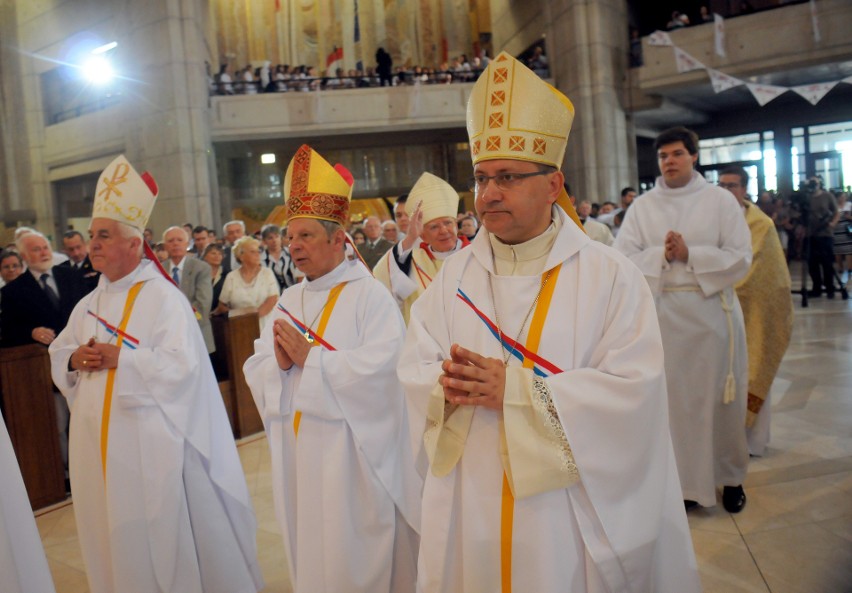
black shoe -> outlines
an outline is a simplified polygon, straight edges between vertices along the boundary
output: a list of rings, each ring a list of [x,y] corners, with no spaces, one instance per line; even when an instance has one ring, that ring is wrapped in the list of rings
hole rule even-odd
[[[688,511],[695,508],[699,506],[697,502],[692,500],[684,500],[684,502],[685,510]]]
[[[835,296],[834,292],[827,292],[826,295],[827,299],[832,300],[833,300]]]
[[[819,298],[823,295],[821,290],[812,290],[807,292],[809,298]]]
[[[746,496],[741,485],[737,486],[725,486],[723,489],[723,505],[726,511],[733,514],[739,513],[746,506]]]

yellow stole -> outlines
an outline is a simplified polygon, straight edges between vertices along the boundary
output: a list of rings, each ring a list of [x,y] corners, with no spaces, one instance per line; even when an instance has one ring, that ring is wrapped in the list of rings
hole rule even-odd
[[[326,302],[316,331],[316,335],[322,338],[324,334],[327,324],[340,294],[347,283],[343,282],[331,288]],[[297,410],[294,415],[293,427],[295,436],[298,436],[299,427],[301,419],[301,412]],[[311,346],[320,346],[319,342],[315,341]],[[306,323],[307,319],[302,321]]]
[[[104,398],[101,427],[101,447],[102,469],[104,480],[106,480],[108,440],[111,405],[117,368],[112,368],[107,371],[107,377]],[[128,293],[117,334],[116,346],[120,349],[123,342],[122,334],[126,330],[135,301],[145,281],[136,283],[132,286]]]
[[[512,561],[512,544],[514,500],[506,473],[504,471],[502,491],[501,518],[501,571],[502,593],[511,593]],[[544,325],[561,268],[561,264],[553,269],[552,276],[543,288],[533,315],[525,346],[530,352],[537,353]],[[523,368],[534,369],[534,361],[525,357],[523,364]],[[547,275],[546,271],[542,276],[542,284]]]

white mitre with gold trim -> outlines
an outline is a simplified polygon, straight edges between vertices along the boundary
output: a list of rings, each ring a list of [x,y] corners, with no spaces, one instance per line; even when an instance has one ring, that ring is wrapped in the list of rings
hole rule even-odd
[[[92,217],[112,219],[144,231],[158,195],[158,187],[152,176],[146,172],[140,176],[122,154],[114,159],[100,175],[96,190]]]
[[[424,172],[409,192],[405,205],[406,212],[411,216],[419,203],[423,214],[422,222],[426,224],[435,219],[449,217],[455,219],[457,215],[460,196],[452,186],[444,180],[428,172]]]
[[[467,127],[474,166],[481,161],[500,159],[524,160],[560,168],[565,154],[568,137],[574,117],[574,107],[567,97],[537,76],[533,71],[505,52],[501,52],[488,66],[474,85],[467,105]]]

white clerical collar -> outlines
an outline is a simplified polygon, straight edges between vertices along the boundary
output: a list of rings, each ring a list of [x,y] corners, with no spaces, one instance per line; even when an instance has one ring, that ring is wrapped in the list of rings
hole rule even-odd
[[[496,259],[508,262],[520,262],[536,260],[547,255],[551,249],[561,227],[561,222],[558,216],[552,219],[551,223],[545,231],[536,237],[525,242],[513,245],[509,245],[502,242],[494,235],[490,233],[488,235],[493,252]]]
[[[662,195],[679,196],[690,195],[700,190],[708,184],[705,178],[695,170],[693,170],[691,179],[686,185],[675,188],[669,187],[662,176],[658,177],[656,183],[656,188]]]
[[[372,277],[371,273],[359,259],[349,260],[347,257],[342,262],[332,270],[324,275],[313,280],[304,279],[304,290],[318,292],[328,290],[342,282],[346,282],[366,277]]]
[[[137,282],[146,281],[162,276],[152,262],[146,259],[142,259],[138,265],[127,275],[113,282],[108,279],[105,274],[101,274],[98,286],[102,286],[107,293],[119,293],[127,290]]]

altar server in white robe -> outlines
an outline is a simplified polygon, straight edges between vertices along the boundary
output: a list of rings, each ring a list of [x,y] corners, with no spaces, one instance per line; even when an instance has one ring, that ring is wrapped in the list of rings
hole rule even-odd
[[[255,354],[245,363],[244,373],[264,422],[271,453],[275,510],[282,531],[295,593],[347,592],[382,593],[414,591],[422,483],[414,469],[402,391],[395,370],[404,337],[404,323],[394,300],[360,260],[346,258],[344,225],[348,219],[351,183],[309,146],[302,146],[291,161],[285,177],[285,195],[291,258],[307,280],[284,291],[273,314],[273,320],[255,343]]]
[[[445,259],[469,244],[469,239],[458,236],[456,217],[458,212],[459,194],[445,180],[425,171],[412,188],[405,203],[405,209],[409,216],[409,231],[404,239],[398,243],[382,257],[373,269],[374,276],[389,289],[400,306],[406,323],[409,319],[411,306],[429,285],[440,269]]]
[[[729,191],[709,184],[694,168],[697,159],[698,137],[687,128],[677,127],[662,132],[655,142],[661,175],[654,188],[635,201],[627,213],[614,246],[640,267],[656,300],[665,353],[671,430],[686,507],[698,505],[709,507],[717,504],[716,486],[723,486],[722,503],[729,512],[740,512],[747,501],[742,485],[748,465],[748,453],[744,429],[748,381],[748,361],[742,312],[733,286],[748,273],[752,257],[750,234],[739,204]]]
[[[0,414],[0,590],[4,593],[54,593],[55,589],[40,538],[15,455],[4,420]]]
[[[69,402],[71,413],[70,442],[70,475],[79,540],[91,593],[253,593],[264,587],[256,557],[256,523],[243,471],[200,329],[186,297],[151,261],[143,260],[143,230],[157,197],[156,185],[148,173],[140,176],[122,155],[102,172],[96,190],[90,233],[90,258],[101,277],[97,288],[77,304],[67,325],[50,347],[53,380]]]
[[[404,385],[418,454],[428,458],[423,497],[423,515],[418,573],[419,590],[425,592],[693,592],[701,590],[668,430],[662,346],[652,298],[637,268],[614,250],[589,239],[556,202],[564,182],[561,167],[573,114],[570,101],[504,52],[493,60],[474,86],[468,105],[468,130],[473,158],[476,208],[485,226],[468,248],[449,258],[427,291],[415,302],[398,373]]]

